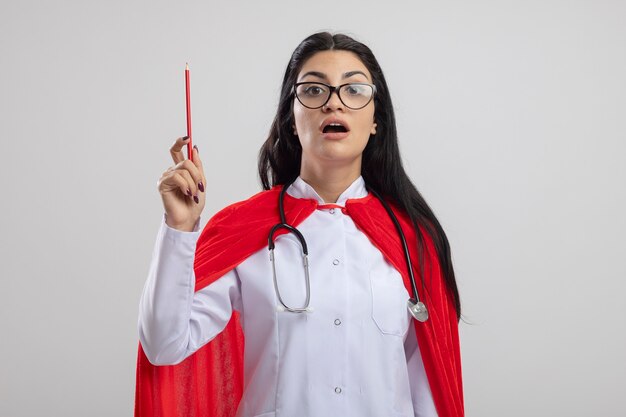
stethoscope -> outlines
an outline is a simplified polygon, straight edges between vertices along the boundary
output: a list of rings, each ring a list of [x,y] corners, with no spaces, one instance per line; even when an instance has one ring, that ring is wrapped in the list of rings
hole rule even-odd
[[[284,208],[284,196],[291,183],[284,185],[279,196],[279,205],[280,223],[273,226],[269,233],[268,240],[268,245],[270,260],[272,265],[273,279],[275,291],[278,299],[283,308],[287,311],[296,313],[309,312],[313,310],[309,307],[310,299],[310,282],[308,258],[308,248],[304,237],[298,229],[292,226],[287,223]],[[274,256],[274,233],[280,229],[286,229],[294,234],[300,242],[302,249],[306,288],[306,299],[303,307],[299,308],[288,307],[282,298],[278,287]],[[408,299],[407,303],[407,307],[412,316],[417,320],[424,323],[428,318],[428,311],[424,303],[420,301],[416,286],[412,265],[406,240],[400,224],[388,203],[383,200],[378,193],[373,190],[368,188],[368,189],[382,204],[395,225],[403,247],[406,263],[410,278],[413,297]],[[424,290],[424,283],[422,279],[422,287]]]

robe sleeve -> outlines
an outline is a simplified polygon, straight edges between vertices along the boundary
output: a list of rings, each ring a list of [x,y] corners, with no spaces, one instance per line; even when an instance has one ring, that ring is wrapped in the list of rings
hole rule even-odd
[[[230,270],[221,278],[199,291],[195,292],[194,256],[196,245],[200,232],[182,232],[169,227],[163,219],[157,236],[151,264],[140,302],[138,326],[139,338],[148,360],[154,365],[171,365],[179,363],[217,336],[225,328],[231,317],[233,310],[240,310],[241,306],[240,282],[235,269]]]

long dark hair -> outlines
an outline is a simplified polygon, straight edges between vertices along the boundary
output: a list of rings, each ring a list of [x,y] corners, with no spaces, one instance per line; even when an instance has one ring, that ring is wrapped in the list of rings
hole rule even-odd
[[[447,287],[455,305],[458,319],[461,315],[460,300],[453,267],[448,239],[435,215],[407,175],[403,167],[398,146],[395,117],[391,99],[382,70],[370,49],[365,45],[346,35],[321,32],[312,35],[303,40],[292,54],[283,79],[277,113],[274,119],[268,136],[259,153],[258,170],[263,187],[266,191],[275,185],[292,183],[300,173],[302,150],[299,140],[293,132],[294,117],[292,107],[294,98],[292,88],[305,61],[317,52],[331,50],[349,51],[357,55],[369,71],[377,90],[374,98],[375,108],[374,120],[377,124],[375,139],[372,135],[363,152],[361,174],[367,186],[373,189],[406,211],[412,222],[418,237],[418,251],[420,258],[420,277],[424,280],[423,262],[424,240],[418,224],[425,228],[433,240]]]

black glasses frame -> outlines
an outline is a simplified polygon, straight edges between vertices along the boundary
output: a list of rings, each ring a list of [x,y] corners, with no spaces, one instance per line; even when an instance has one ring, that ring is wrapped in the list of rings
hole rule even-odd
[[[292,92],[299,102],[305,107],[311,109],[317,109],[325,106],[330,99],[335,90],[340,100],[343,105],[350,109],[355,110],[361,109],[365,107],[371,102],[374,97],[376,93],[376,86],[373,84],[359,82],[355,82],[342,84],[338,86],[332,86],[325,83],[319,82],[300,82],[293,85]],[[298,96],[297,91],[297,87],[306,84],[315,84],[322,85],[328,88],[329,90],[328,96],[325,102],[322,105],[315,107],[306,106]],[[342,87],[348,86],[349,85],[364,85],[368,86],[372,88],[372,94],[370,98],[363,106],[359,107],[351,107],[346,104],[343,100],[340,93]]]

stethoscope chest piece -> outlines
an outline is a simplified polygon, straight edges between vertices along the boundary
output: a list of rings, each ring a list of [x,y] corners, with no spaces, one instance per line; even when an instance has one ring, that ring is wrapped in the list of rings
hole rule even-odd
[[[420,301],[416,302],[412,298],[407,301],[407,306],[409,311],[413,317],[417,320],[421,322],[425,322],[429,316],[428,311],[424,303]]]

